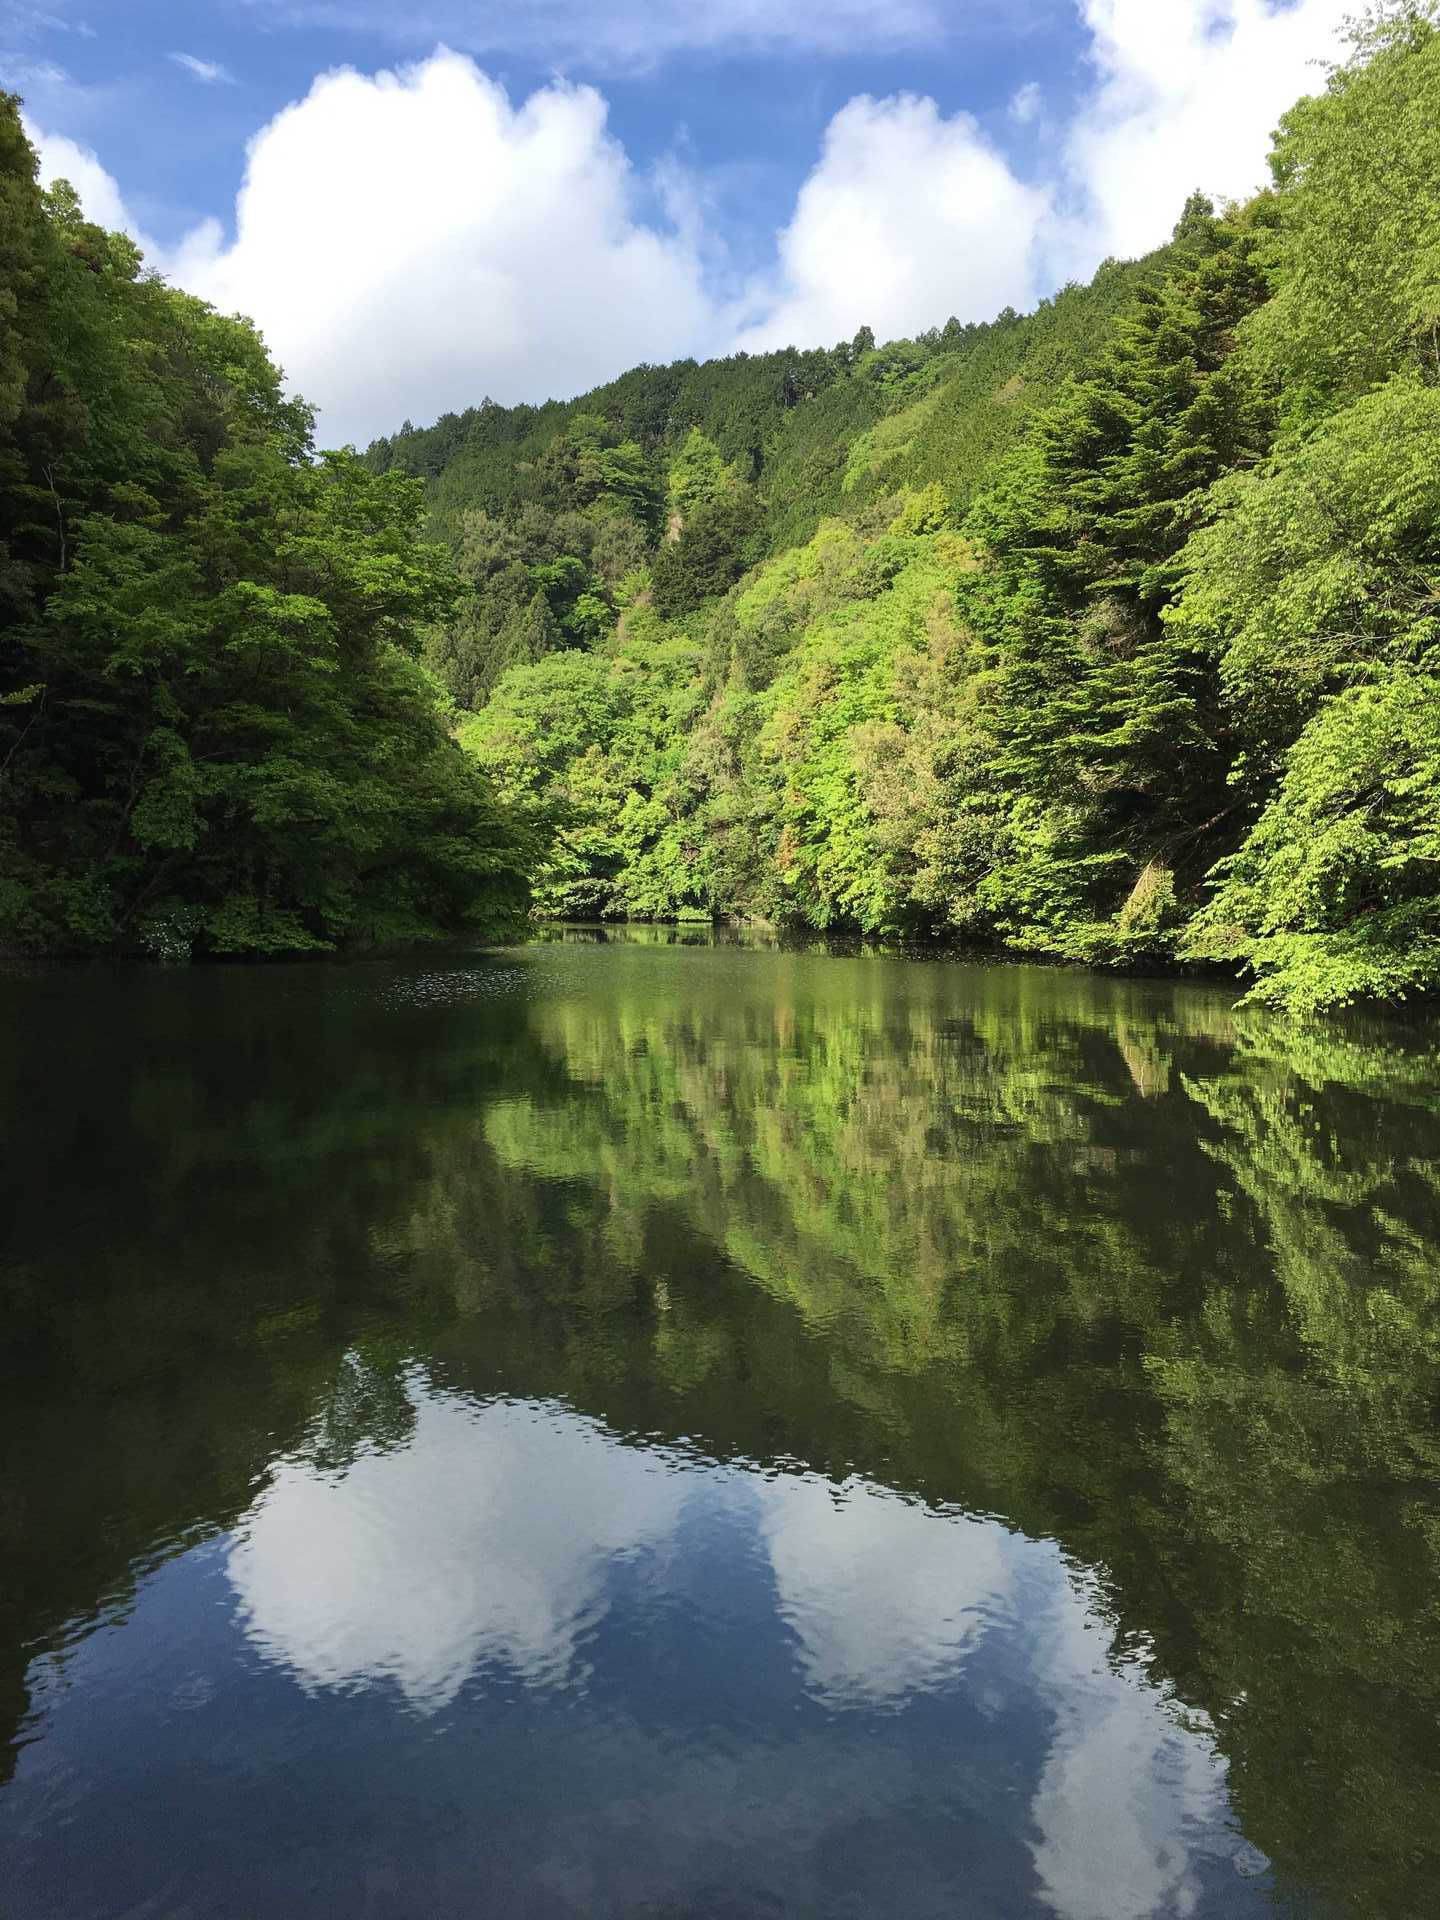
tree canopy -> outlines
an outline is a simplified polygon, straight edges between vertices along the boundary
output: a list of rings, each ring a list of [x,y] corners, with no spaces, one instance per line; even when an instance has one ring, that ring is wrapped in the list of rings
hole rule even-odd
[[[42,194],[13,98],[0,99],[0,916],[0,944],[23,948],[174,955],[287,953],[470,930],[500,935],[522,919],[531,851],[523,829],[451,736],[440,692],[420,658],[424,631],[451,616],[461,587],[447,553],[421,538],[422,486],[399,473],[377,474],[351,454],[312,455],[310,412],[289,396],[254,330],[145,274],[133,245],[86,222],[67,186]]]
[[[1385,6],[1354,26],[1348,56],[1280,124],[1266,191],[1226,209],[1193,193],[1167,246],[1139,263],[1111,263],[1035,311],[879,345],[866,327],[833,349],[639,370],[563,409],[483,409],[371,449],[372,466],[426,471],[432,529],[446,532],[462,499],[513,555],[484,588],[488,640],[465,655],[475,613],[439,625],[431,656],[457,698],[478,710],[464,737],[500,780],[512,778],[511,703],[555,650],[582,646],[596,659],[597,693],[583,750],[540,780],[571,878],[550,900],[638,918],[700,913],[989,942],[1099,964],[1239,968],[1262,996],[1302,1010],[1429,989],[1440,979],[1435,626],[1439,584],[1440,34],[1429,2]],[[581,446],[634,447],[655,478],[643,499],[558,490],[547,479]],[[575,566],[569,603],[549,585],[560,550]]]

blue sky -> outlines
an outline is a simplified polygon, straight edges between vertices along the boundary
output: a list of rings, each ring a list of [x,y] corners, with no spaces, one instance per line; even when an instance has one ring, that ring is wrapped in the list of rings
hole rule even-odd
[[[767,0],[208,0],[0,0],[0,77],[23,95],[45,175],[73,178],[94,217],[131,229],[160,269],[225,307],[251,313],[301,390],[321,408],[321,439],[357,438],[493,396],[508,401],[574,392],[636,361],[781,344],[828,344],[866,322],[883,337],[1032,302],[1111,253],[1135,253],[1165,237],[1190,186],[1240,196],[1262,180],[1268,132],[1286,104],[1320,79],[1350,0],[829,0],[825,7]]]
[[[1007,107],[1018,86],[1036,80],[1062,105],[1084,85],[1088,40],[1070,0],[856,8],[819,42],[804,22],[760,40],[743,19],[771,9],[733,9],[731,30],[707,43],[685,13],[725,15],[725,6],[657,9],[681,23],[657,36],[646,31],[657,10],[648,6],[512,5],[445,0],[440,5],[282,4],[282,0],[90,0],[14,6],[0,2],[0,65],[42,126],[94,148],[121,183],[127,203],[155,239],[172,245],[205,214],[228,215],[243,175],[245,143],[254,132],[327,70],[348,64],[368,73],[423,58],[440,43],[471,54],[519,100],[559,75],[599,86],[609,102],[611,127],[641,172],[677,148],[704,170],[720,192],[727,236],[758,265],[792,205],[830,117],[855,94],[931,93],[944,110],[977,113],[1023,166],[1031,158],[1034,136],[1008,119]],[[210,80],[175,56],[221,69]]]

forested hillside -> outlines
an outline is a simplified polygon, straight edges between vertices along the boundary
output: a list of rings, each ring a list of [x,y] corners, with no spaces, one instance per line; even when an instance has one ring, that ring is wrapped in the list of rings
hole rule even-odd
[[[440,692],[417,658],[422,628],[449,614],[460,588],[446,554],[420,540],[421,489],[400,475],[376,476],[351,454],[312,458],[310,413],[288,397],[254,330],[145,274],[132,243],[87,223],[67,186],[42,195],[14,98],[0,94],[0,949],[186,955],[293,952],[475,929],[498,934],[522,924],[532,849],[527,830],[453,741]]]
[[[867,328],[838,346],[636,369],[573,402],[473,409],[349,454],[314,456],[311,424],[250,329],[146,274],[131,242],[87,224],[67,187],[42,195],[13,99],[0,112],[0,945],[20,949],[217,954],[283,952],[519,924],[531,874],[542,912],[665,919],[726,917],[964,941],[1113,965],[1202,965],[1253,974],[1256,993],[1300,1010],[1433,988],[1440,974],[1440,44],[1436,1],[1385,8],[1355,30],[1353,54],[1277,131],[1270,189],[1238,208],[1191,196],[1166,247],[1018,315],[877,345]]]
[[[373,446],[370,471],[423,478],[432,531],[449,545],[468,590],[456,614],[433,625],[427,658],[463,709],[462,739],[505,794],[549,836],[537,901],[549,913],[655,917],[751,916],[824,928],[950,937],[1108,964],[1203,964],[1250,971],[1262,996],[1301,1009],[1433,988],[1440,973],[1440,35],[1431,5],[1390,7],[1356,29],[1352,57],[1285,118],[1273,146],[1271,187],[1247,205],[1217,210],[1196,194],[1163,251],[1066,290],[1036,313],[876,346],[866,330],[842,347],[637,370],[578,401],[535,408],[483,407]]]

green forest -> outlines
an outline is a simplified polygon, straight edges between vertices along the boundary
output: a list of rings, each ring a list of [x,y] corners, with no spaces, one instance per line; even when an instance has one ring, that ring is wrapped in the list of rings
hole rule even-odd
[[[841,345],[637,369],[569,403],[477,407],[351,453],[314,456],[311,417],[285,390],[254,331],[146,275],[130,242],[87,225],[66,188],[41,193],[12,101],[0,132],[0,585],[7,631],[0,685],[0,945],[67,951],[264,955],[467,931],[500,938],[532,911],[561,919],[726,920],[991,947],[1099,966],[1225,970],[1260,998],[1298,1012],[1433,991],[1440,967],[1440,7],[1387,6],[1354,27],[1351,54],[1277,128],[1267,188],[1243,206],[1190,197],[1166,246],[1018,314],[878,345],[868,327]]]
[[[351,453],[314,455],[311,413],[289,397],[255,330],[146,274],[133,243],[84,221],[75,194],[63,184],[42,195],[14,97],[0,96],[0,938],[0,949],[182,956],[292,953],[469,930],[500,937],[522,925],[535,853],[528,830],[454,741],[444,702],[420,657],[423,634],[455,606],[460,584],[442,549],[422,539],[423,493],[401,474],[377,475]]]

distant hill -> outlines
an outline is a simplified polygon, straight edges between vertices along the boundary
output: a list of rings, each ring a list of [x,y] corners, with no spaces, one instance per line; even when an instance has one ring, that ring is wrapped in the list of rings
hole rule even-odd
[[[602,421],[618,442],[630,441],[664,467],[696,429],[758,490],[770,552],[808,539],[823,515],[851,513],[883,493],[940,480],[957,508],[968,506],[1035,407],[1053,399],[1067,377],[1087,366],[1139,285],[1162,274],[1172,251],[1168,246],[1134,262],[1106,261],[1088,285],[1071,285],[1024,316],[1008,310],[989,323],[962,325],[953,319],[916,337],[875,346],[864,331],[839,346],[637,367],[573,400],[504,407],[489,400],[420,428],[409,425],[371,444],[364,459],[378,473],[394,468],[425,480],[431,532],[459,552],[467,509],[505,519],[526,505],[561,506],[546,455],[581,421]]]

